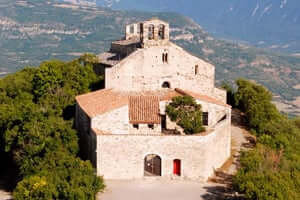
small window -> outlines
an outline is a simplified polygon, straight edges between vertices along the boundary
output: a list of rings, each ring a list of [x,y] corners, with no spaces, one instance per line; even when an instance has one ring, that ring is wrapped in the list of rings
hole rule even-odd
[[[148,31],[148,38],[149,40],[153,40],[154,38],[154,25],[150,25]]]
[[[208,112],[203,112],[202,115],[202,119],[203,117],[202,122],[203,120],[203,125],[208,126]]]
[[[148,128],[153,129],[154,129],[154,124],[148,124]]]
[[[198,73],[198,69],[199,71],[198,67],[199,69],[198,65],[195,65],[195,75],[199,74]]]
[[[165,62],[168,63],[168,53],[166,53],[165,56]]]
[[[139,129],[139,124],[133,124],[133,128],[138,129]]]

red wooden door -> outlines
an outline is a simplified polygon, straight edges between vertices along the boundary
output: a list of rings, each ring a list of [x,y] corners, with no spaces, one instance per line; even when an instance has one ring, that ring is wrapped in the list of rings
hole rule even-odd
[[[173,174],[176,175],[180,176],[181,174],[181,161],[179,159],[175,159],[173,162]]]

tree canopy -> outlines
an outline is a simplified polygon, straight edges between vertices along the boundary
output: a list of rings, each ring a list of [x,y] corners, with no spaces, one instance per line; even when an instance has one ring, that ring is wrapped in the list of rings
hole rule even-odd
[[[257,145],[253,150],[242,152],[240,161],[241,167],[234,179],[234,187],[240,192],[245,194],[245,199],[254,200],[293,200],[300,199],[300,132],[299,119],[289,119],[285,116],[281,114],[271,102],[272,96],[270,92],[262,86],[246,80],[240,79],[236,81],[238,87],[236,92],[234,93],[236,104],[245,114],[248,127],[257,137]]]
[[[167,115],[170,117],[171,121],[172,121],[176,122],[179,126],[183,128],[185,133],[188,134],[192,134],[199,133],[206,130],[204,129],[202,122],[202,114],[201,105],[196,103],[196,102],[192,97],[188,96],[179,96],[173,98],[170,104],[167,105],[166,110]]]
[[[19,169],[21,179],[14,192],[14,199],[94,199],[95,194],[104,187],[102,179],[96,176],[93,168],[89,162],[80,160],[77,156],[79,151],[77,131],[73,128],[75,109],[75,96],[84,93],[88,92],[102,81],[102,77],[98,77],[93,71],[92,65],[88,62],[84,62],[85,66],[81,64],[82,60],[76,60],[69,62],[65,62],[57,60],[43,62],[38,68],[28,67],[14,74],[8,76],[0,80],[0,150],[10,156]]]

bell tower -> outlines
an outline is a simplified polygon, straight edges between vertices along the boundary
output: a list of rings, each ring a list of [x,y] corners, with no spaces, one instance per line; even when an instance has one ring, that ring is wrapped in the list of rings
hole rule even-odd
[[[135,24],[131,24],[126,26],[126,37],[125,35],[126,40],[139,40],[141,43],[141,47],[146,47],[164,45],[168,44],[169,40],[169,24],[157,18],[152,18],[152,19],[142,22]]]

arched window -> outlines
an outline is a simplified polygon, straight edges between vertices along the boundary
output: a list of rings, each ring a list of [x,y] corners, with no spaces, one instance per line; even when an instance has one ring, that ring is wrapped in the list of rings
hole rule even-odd
[[[144,175],[147,176],[161,176],[161,159],[158,155],[152,154],[148,154],[144,159]]]
[[[159,39],[163,39],[161,40],[165,39],[165,25],[161,25],[163,24],[159,25],[159,29],[158,34]]]
[[[162,87],[163,88],[171,88],[170,83],[168,82],[163,82]]]
[[[152,25],[149,25],[148,34],[148,38],[149,40],[153,40],[154,38],[154,25],[150,24]]]

